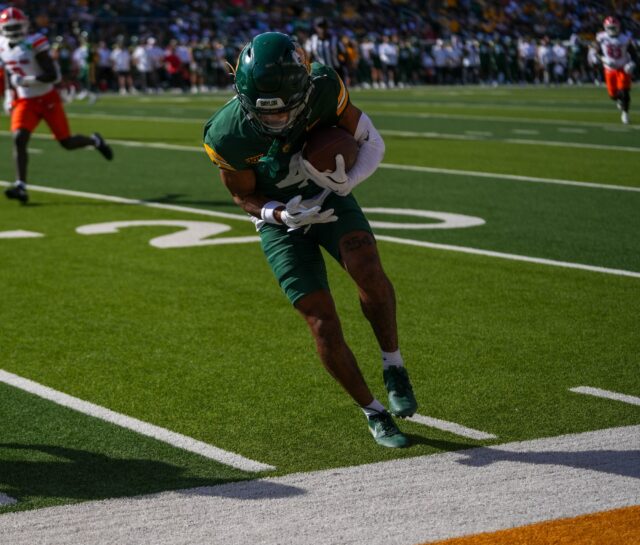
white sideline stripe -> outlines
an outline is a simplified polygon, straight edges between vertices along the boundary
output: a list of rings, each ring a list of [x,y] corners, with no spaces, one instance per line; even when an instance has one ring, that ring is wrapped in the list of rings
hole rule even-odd
[[[0,239],[11,239],[34,238],[43,237],[44,235],[40,233],[30,231],[22,230],[15,230],[11,231],[0,231]]]
[[[570,391],[577,393],[599,397],[640,406],[640,397],[633,396],[591,387],[582,386],[580,387],[571,388]]]
[[[4,493],[0,492],[0,506],[4,506],[13,505],[17,503],[17,500],[11,497]]]
[[[17,388],[53,402],[57,404],[136,432],[169,444],[180,449],[191,452],[241,470],[249,472],[273,471],[276,467],[245,458],[237,454],[220,449],[216,447],[175,432],[153,425],[63,393],[30,380],[0,369],[0,381]]]
[[[416,246],[440,250],[445,250],[517,261],[588,271],[635,278],[640,278],[640,272],[608,268],[577,263],[558,261],[548,259],[525,256],[492,251],[468,247],[463,247],[401,238],[376,234],[376,239],[405,245]]]
[[[592,182],[585,182],[570,180],[534,177],[477,171],[471,171],[455,169],[436,168],[416,165],[406,165],[387,163],[381,163],[379,167],[384,168],[409,171],[438,173],[509,180],[572,186],[627,191],[640,192],[640,187],[627,186]],[[194,146],[178,145],[164,143],[142,142],[122,140],[111,140],[110,144],[132,147],[158,149],[203,153],[203,148]],[[47,135],[33,134],[31,138],[50,139]],[[399,134],[418,134],[401,131],[390,131]],[[470,137],[462,135],[451,135],[463,139],[470,139]],[[11,135],[6,131],[0,131],[0,135]],[[144,204],[144,201],[135,201],[135,203]],[[424,134],[437,134],[435,133],[420,133]],[[155,203],[149,203],[150,207]],[[43,192],[47,189],[43,187]]]
[[[640,425],[406,458],[358,466],[347,467],[133,497],[91,501],[0,516],[0,534],[7,545],[110,545],[117,543],[165,545],[233,545],[244,544],[277,545],[390,545],[426,543],[639,505],[640,499],[640,471],[637,452],[640,447]]]
[[[629,277],[640,278],[640,273],[632,271],[621,270],[568,262],[498,252],[473,248],[433,243],[376,234],[376,239],[400,244],[479,255],[560,267],[584,270],[588,271]],[[55,194],[60,194],[83,198],[138,205],[200,215],[229,218],[233,220],[250,221],[247,215],[233,214],[159,203],[155,203],[119,197],[39,186],[29,185],[30,189]],[[0,185],[11,185],[6,181],[0,181]]]
[[[534,177],[519,175],[515,175],[475,171],[429,167],[423,166],[386,163],[381,163],[379,168],[385,168],[389,169],[444,174],[484,178],[499,179],[537,183],[545,183],[549,184],[600,189],[625,191],[640,192],[640,187],[618,185],[559,179]]]
[[[513,134],[528,135],[535,135],[539,134],[539,130],[523,129],[512,129]]]
[[[407,420],[430,427],[438,429],[452,433],[456,435],[478,440],[494,439],[498,436],[470,428],[451,422],[432,417],[415,414],[411,417],[407,418]]]

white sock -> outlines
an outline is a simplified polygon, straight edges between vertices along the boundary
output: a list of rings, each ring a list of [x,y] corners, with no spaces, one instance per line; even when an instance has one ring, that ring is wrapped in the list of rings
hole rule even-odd
[[[404,366],[404,362],[399,349],[394,352],[387,352],[381,351],[382,358],[383,368],[386,369],[391,366],[395,366],[402,367]]]
[[[368,405],[364,407],[361,407],[366,416],[368,417],[378,413],[382,413],[387,412],[385,408],[375,397],[372,402]]]
[[[26,183],[21,180],[16,180],[14,184],[15,187],[19,187],[26,188]]]

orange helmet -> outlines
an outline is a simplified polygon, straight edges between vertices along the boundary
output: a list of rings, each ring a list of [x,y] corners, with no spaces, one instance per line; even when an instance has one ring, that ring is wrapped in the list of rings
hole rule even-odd
[[[0,31],[2,35],[10,40],[18,40],[26,36],[28,29],[29,22],[27,17],[20,9],[13,7],[9,7],[0,12]]]
[[[604,20],[603,25],[604,29],[608,35],[613,36],[617,36],[620,32],[620,23],[614,16],[609,16]]]

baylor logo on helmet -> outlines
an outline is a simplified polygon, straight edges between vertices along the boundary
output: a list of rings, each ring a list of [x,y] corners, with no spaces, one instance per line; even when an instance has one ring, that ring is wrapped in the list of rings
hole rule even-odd
[[[284,102],[279,98],[258,98],[256,101],[256,108],[273,109],[280,108],[285,106]]]

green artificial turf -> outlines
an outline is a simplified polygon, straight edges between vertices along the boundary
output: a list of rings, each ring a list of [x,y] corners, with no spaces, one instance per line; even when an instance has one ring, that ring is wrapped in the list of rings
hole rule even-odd
[[[65,152],[49,139],[32,139],[31,182],[44,186],[131,198],[194,209],[179,211],[33,191],[29,206],[0,200],[0,231],[27,230],[45,235],[34,239],[0,239],[0,280],[2,284],[0,368],[85,400],[277,467],[273,474],[333,468],[498,443],[640,423],[636,406],[572,393],[568,389],[584,385],[640,396],[637,321],[640,279],[384,242],[378,243],[385,267],[396,288],[401,345],[421,407],[420,413],[497,435],[496,440],[480,442],[410,422],[399,423],[415,444],[402,452],[375,446],[360,411],[321,367],[306,326],[282,295],[256,243],[165,249],[151,247],[150,239],[180,230],[172,226],[130,227],[113,234],[81,235],[76,228],[102,222],[153,220],[209,221],[230,227],[223,237],[255,236],[255,230],[231,200],[206,155],[199,150],[201,124],[227,95],[198,97],[104,97],[93,108],[79,102],[68,107],[77,131],[99,130],[114,143],[116,159],[108,164],[94,151]],[[600,89],[449,88],[352,93],[353,103],[401,115],[375,117],[381,129],[464,134],[484,129],[495,135],[478,140],[386,136],[386,164],[523,175],[638,187],[636,152],[506,143],[521,115],[520,127],[540,131],[534,138],[599,145],[638,146],[635,130],[608,133],[616,119]],[[638,192],[529,182],[438,172],[409,171],[387,165],[355,191],[364,207],[409,208],[482,217],[485,225],[461,229],[376,229],[380,235],[640,272]],[[58,406],[0,383],[0,412],[3,432],[0,447],[0,491],[20,500],[16,506],[0,508],[0,512],[202,485],[255,477]],[[355,288],[341,269],[329,259],[330,280],[347,339],[376,395],[384,401],[379,350],[359,307]],[[572,134],[534,120],[598,122],[606,116],[609,124]],[[174,150],[120,145],[117,140],[181,145],[194,149]],[[436,117],[405,121],[409,111],[460,116],[453,123]],[[392,214],[371,214],[370,219],[401,222],[434,221]],[[10,160],[0,162],[0,179],[13,179]],[[0,134],[0,150],[9,157],[10,138]],[[480,121],[472,117],[489,113],[504,120]],[[208,211],[236,215],[228,218],[202,215]]]

